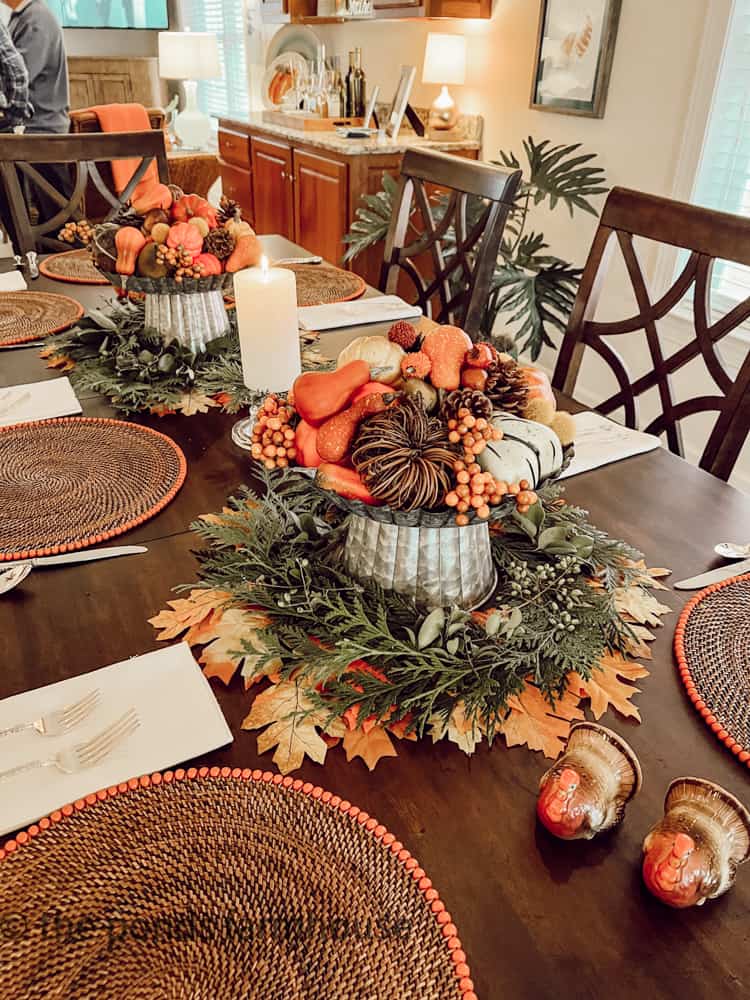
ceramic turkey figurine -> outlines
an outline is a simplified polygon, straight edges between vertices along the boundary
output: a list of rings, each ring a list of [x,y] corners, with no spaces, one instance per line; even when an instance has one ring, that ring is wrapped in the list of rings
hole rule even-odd
[[[541,778],[537,806],[537,815],[542,824],[554,835],[565,840],[588,839],[616,825],[622,820],[627,802],[637,794],[642,784],[640,765],[633,751],[623,739],[608,729],[593,723],[583,722],[572,727],[567,747],[551,769]]]
[[[644,840],[643,877],[647,888],[662,902],[677,908],[699,905],[726,892],[734,883],[737,867],[747,859],[750,852],[750,813],[736,798],[718,785],[703,779],[687,777],[677,779],[670,784],[666,797],[664,817],[650,832]]]

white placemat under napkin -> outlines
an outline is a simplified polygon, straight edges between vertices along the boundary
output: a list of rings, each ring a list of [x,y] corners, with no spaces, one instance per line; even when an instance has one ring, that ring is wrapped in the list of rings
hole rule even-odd
[[[422,316],[422,310],[417,306],[410,305],[398,296],[386,295],[346,302],[304,307],[298,308],[298,318],[301,329],[320,331],[372,323],[393,322],[400,319],[413,319]]]
[[[22,273],[18,270],[14,270],[0,274],[0,291],[5,292],[11,292],[27,290],[27,283]]]
[[[629,429],[595,412],[583,412],[573,415],[576,426],[575,453],[572,463],[560,478],[565,479],[624,459],[649,452],[660,447],[660,441],[658,437]]]
[[[60,737],[46,738],[33,731],[0,739],[0,770],[4,771],[36,759],[48,759],[59,751],[91,739],[133,707],[137,712],[141,725],[98,766],[67,776],[54,767],[39,769],[0,782],[0,834],[4,834],[30,824],[45,815],[88,794],[146,773],[163,770],[232,742],[233,737],[208,682],[186,644],[182,643],[0,701],[0,730],[39,718],[43,714],[74,703],[96,688],[102,693],[99,705],[83,723]]]
[[[57,417],[81,414],[82,408],[68,378],[61,377],[40,382],[17,385],[4,389],[0,388],[0,426],[8,426],[14,424]]]

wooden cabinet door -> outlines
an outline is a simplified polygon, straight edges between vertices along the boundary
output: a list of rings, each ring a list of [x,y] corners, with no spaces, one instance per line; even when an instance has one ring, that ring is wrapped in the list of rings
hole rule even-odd
[[[295,241],[311,253],[318,254],[331,263],[340,264],[345,248],[343,238],[347,231],[348,171],[346,164],[307,152],[294,150],[294,203]]]
[[[292,181],[292,152],[290,147],[283,143],[252,137],[251,142],[253,200],[255,229],[260,234],[278,234],[290,239],[294,239],[294,219]]]
[[[257,230],[257,224],[254,211],[252,191],[252,178],[251,171],[235,166],[220,159],[219,164],[222,181],[222,188],[223,194],[240,205],[243,219],[250,223]]]

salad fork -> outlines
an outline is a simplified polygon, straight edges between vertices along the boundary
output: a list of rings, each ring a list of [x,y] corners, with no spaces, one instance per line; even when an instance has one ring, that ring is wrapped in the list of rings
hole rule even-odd
[[[116,747],[136,730],[140,723],[136,712],[132,708],[110,726],[99,732],[96,736],[69,749],[61,751],[50,758],[31,761],[0,773],[0,782],[34,770],[52,766],[66,774],[71,774],[94,767],[107,757]]]
[[[20,724],[0,731],[0,738],[15,735],[32,730],[43,736],[53,737],[64,734],[82,722],[92,713],[99,703],[100,691],[95,689],[77,701],[52,712],[48,713],[36,720]]]

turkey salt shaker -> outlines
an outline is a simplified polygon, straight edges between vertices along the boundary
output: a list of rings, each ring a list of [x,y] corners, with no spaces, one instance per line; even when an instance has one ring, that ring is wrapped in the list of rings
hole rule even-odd
[[[664,817],[649,833],[643,843],[644,855],[642,869],[644,881],[650,892],[667,905],[678,908],[699,905],[726,892],[734,884],[737,866],[745,861],[750,853],[750,813],[736,798],[719,786],[707,780],[684,776],[673,781],[667,791]]]
[[[566,750],[541,779],[537,807],[537,815],[542,824],[554,835],[565,840],[588,839],[615,826],[622,820],[627,802],[637,794],[642,784],[642,773],[637,757],[626,741],[605,727],[590,722],[583,722],[572,726]]]

